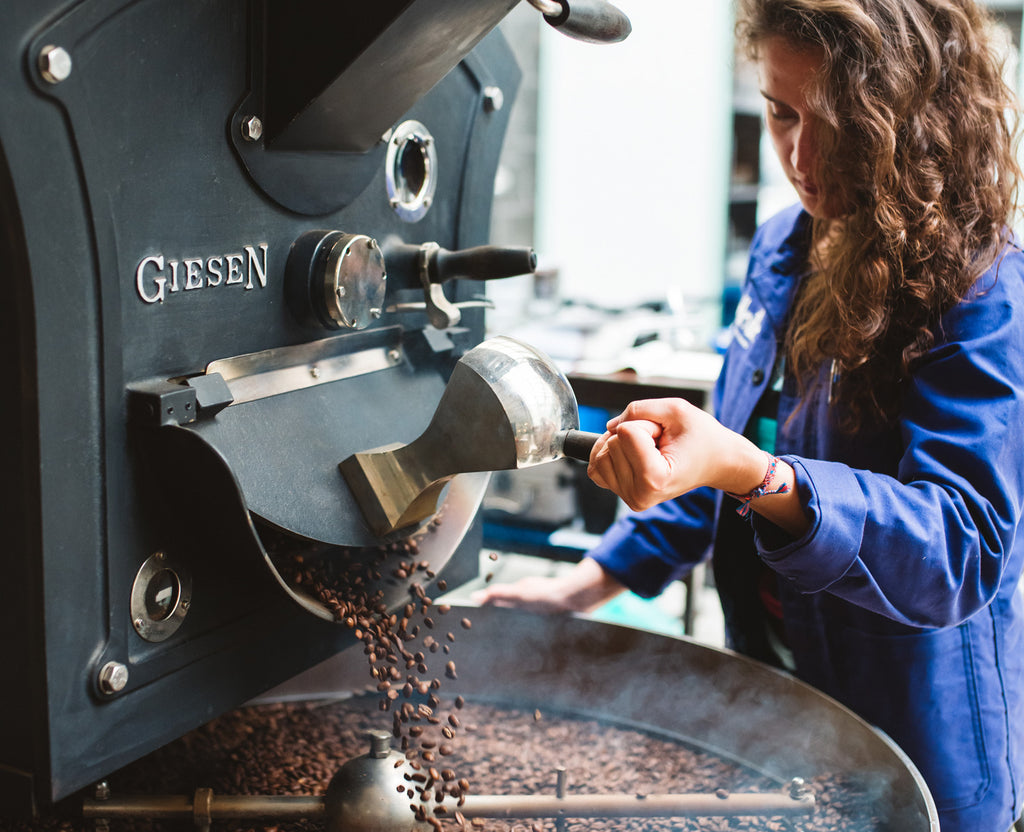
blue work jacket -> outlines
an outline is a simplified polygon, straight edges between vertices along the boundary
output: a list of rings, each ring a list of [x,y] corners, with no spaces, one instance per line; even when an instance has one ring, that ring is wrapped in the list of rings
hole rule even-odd
[[[845,704],[897,741],[923,774],[939,810],[943,832],[1003,832],[1021,812],[1024,789],[1024,610],[1019,585],[1024,557],[1024,536],[1017,534],[1024,505],[1024,253],[1013,247],[935,327],[935,345],[912,371],[899,421],[889,429],[849,435],[834,427],[827,375],[799,410],[792,379],[785,380],[780,396],[775,450],[795,468],[797,490],[812,524],[804,536],[794,540],[754,514],[750,564],[776,572],[786,639],[799,677]],[[784,322],[806,262],[808,217],[797,205],[764,224],[754,239],[748,273],[714,400],[716,415],[725,426],[742,433],[771,377]],[[719,533],[735,503],[706,488],[618,520],[589,555],[640,596],[651,597],[709,555],[716,561],[732,557]],[[729,644],[742,652],[759,638],[750,626],[749,599],[734,597],[731,580],[718,580]],[[722,577],[744,568],[733,558]]]

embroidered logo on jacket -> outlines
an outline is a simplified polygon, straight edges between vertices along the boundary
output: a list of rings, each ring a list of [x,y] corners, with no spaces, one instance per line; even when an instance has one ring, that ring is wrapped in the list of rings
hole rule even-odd
[[[745,349],[748,349],[761,332],[765,316],[765,311],[762,307],[755,313],[751,311],[751,299],[748,294],[744,294],[739,301],[732,327],[733,337],[738,344]]]

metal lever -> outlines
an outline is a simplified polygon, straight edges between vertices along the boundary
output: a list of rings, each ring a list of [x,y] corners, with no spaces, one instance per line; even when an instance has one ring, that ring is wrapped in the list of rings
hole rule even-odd
[[[487,301],[469,301],[456,304],[447,299],[441,286],[443,282],[458,278],[485,280],[516,276],[535,272],[538,260],[533,249],[525,247],[480,246],[459,251],[451,251],[441,248],[436,242],[428,242],[418,246],[405,245],[389,246],[386,252],[388,262],[400,265],[411,256],[415,256],[415,266],[424,295],[424,303],[403,303],[389,306],[387,312],[426,312],[431,325],[438,329],[445,329],[457,325],[461,319],[461,309],[475,307],[491,307]]]
[[[552,26],[572,38],[591,43],[616,43],[625,40],[631,32],[631,24],[627,16],[618,8],[605,0],[528,0],[532,5],[543,13],[545,20]]]

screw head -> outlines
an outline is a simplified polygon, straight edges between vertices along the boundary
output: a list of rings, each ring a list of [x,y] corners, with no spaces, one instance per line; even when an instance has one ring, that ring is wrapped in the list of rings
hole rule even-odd
[[[51,84],[57,84],[67,79],[71,73],[72,67],[72,58],[64,48],[53,45],[47,45],[41,50],[38,57],[38,66],[40,73],[45,81]]]
[[[789,787],[789,797],[794,800],[799,800],[805,797],[812,792],[804,779],[800,777],[795,777],[790,780]]]
[[[108,694],[118,693],[124,689],[128,680],[128,670],[126,666],[118,662],[111,661],[105,664],[100,670],[98,680],[99,687],[102,692]]]
[[[243,118],[240,125],[243,138],[247,141],[256,142],[262,138],[263,130],[263,125],[261,119],[254,115],[250,115]]]
[[[486,112],[496,112],[502,110],[504,102],[503,92],[499,86],[486,86],[483,91],[483,106]]]

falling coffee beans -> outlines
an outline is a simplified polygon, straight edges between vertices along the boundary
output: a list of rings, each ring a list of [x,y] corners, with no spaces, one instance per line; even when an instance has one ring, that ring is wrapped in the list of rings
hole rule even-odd
[[[435,712],[440,702],[441,679],[429,677],[430,657],[440,651],[449,656],[456,637],[448,631],[443,644],[428,632],[436,626],[435,615],[444,616],[452,609],[447,603],[435,606],[423,580],[436,577],[428,562],[417,558],[421,539],[439,524],[433,521],[418,537],[376,549],[336,549],[326,557],[310,558],[303,553],[290,557],[286,546],[271,554],[276,567],[297,591],[312,597],[324,606],[363,643],[372,686],[380,695],[377,710],[391,714],[391,731],[412,767],[420,760],[430,763],[454,753],[459,724]],[[398,613],[389,613],[384,604],[380,580],[407,584],[409,600]],[[462,800],[469,789],[442,781],[431,786],[439,802],[447,796]],[[444,677],[453,680],[457,678],[453,659],[446,662]],[[472,626],[470,618],[463,618],[460,625],[467,630]],[[435,584],[441,592],[448,588],[443,578]]]

